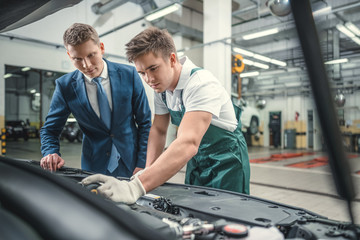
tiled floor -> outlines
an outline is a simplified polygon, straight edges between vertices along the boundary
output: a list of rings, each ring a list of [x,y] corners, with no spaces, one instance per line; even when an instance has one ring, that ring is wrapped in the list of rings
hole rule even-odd
[[[306,162],[315,158],[325,159],[327,153],[321,152],[313,152],[310,150],[289,150],[259,147],[249,147],[249,154],[250,160],[257,159],[269,159],[255,163],[251,163],[251,185],[250,187],[251,195],[286,204],[303,208],[314,212],[332,219],[345,221],[349,220],[346,202],[339,198],[334,184],[328,162],[324,165],[311,168],[295,168],[288,165],[300,162]],[[9,141],[7,147],[7,156],[10,157],[37,160],[41,159],[39,140],[31,139],[27,142],[20,141],[14,142]],[[360,175],[355,173],[360,170],[360,154],[352,153],[349,160],[351,168],[353,183],[357,194],[352,202],[352,208],[356,223],[360,224]],[[62,141],[61,148],[62,155],[66,162],[66,166],[71,167],[80,168],[81,143],[72,143]],[[280,160],[275,158],[276,161],[269,161],[272,154],[280,154],[297,153],[303,153],[302,156],[293,157]],[[169,182],[183,183],[185,168],[176,175]]]

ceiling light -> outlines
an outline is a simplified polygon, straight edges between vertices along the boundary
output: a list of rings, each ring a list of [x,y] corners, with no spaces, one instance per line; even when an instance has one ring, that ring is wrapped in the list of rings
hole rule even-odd
[[[283,67],[287,66],[287,63],[285,62],[274,59],[271,59],[270,63],[281,66],[283,66]]]
[[[240,76],[241,78],[245,77],[258,76],[259,74],[259,72],[257,71],[255,72],[241,73]]]
[[[242,60],[245,65],[253,66],[264,69],[269,69],[269,66],[265,64],[259,63],[251,60],[245,59]]]
[[[264,69],[269,69],[269,66],[268,65],[256,62],[254,62],[253,66],[258,67]]]
[[[350,38],[359,45],[360,45],[360,39],[357,37],[353,37],[355,38]]]
[[[336,27],[337,29],[347,36],[351,38],[355,37],[355,34],[352,32],[347,28],[341,24],[337,24]]]
[[[344,59],[336,59],[329,61],[325,62],[325,64],[335,64],[344,63],[348,62],[348,59],[346,58],[342,58]]]
[[[279,32],[278,28],[275,28],[271,29],[259,32],[246,35],[243,36],[244,41],[245,40],[248,40],[261,37],[274,34]]]
[[[34,94],[32,93],[36,93],[36,89],[32,89],[31,88],[30,93]]]
[[[12,73],[8,73],[4,75],[4,79],[12,77],[14,75]]]
[[[315,17],[329,13],[330,13],[332,8],[330,7],[332,6],[327,6],[329,7],[322,8],[313,12],[313,16]]]
[[[31,70],[30,69],[32,68],[28,67],[24,67],[20,70],[24,72]]]
[[[253,57],[260,60],[267,62],[271,62],[271,58],[266,57],[258,54],[255,54]]]
[[[169,14],[173,12],[178,10],[180,8],[180,4],[176,3],[174,4],[173,4],[160,10],[154,12],[150,14],[145,17],[145,20],[150,21],[152,21],[159,18]]]
[[[254,53],[251,52],[246,50],[235,47],[234,46],[233,51],[234,51],[243,55],[249,56],[252,57],[254,56]]]
[[[248,60],[249,59],[244,59],[242,60],[245,65],[250,65],[250,66],[254,65],[254,61]]]
[[[357,26],[350,22],[346,22],[348,23],[345,23],[345,26],[355,34],[358,36],[360,36],[360,30]]]
[[[41,96],[41,94],[39,93],[35,93],[35,96]]]

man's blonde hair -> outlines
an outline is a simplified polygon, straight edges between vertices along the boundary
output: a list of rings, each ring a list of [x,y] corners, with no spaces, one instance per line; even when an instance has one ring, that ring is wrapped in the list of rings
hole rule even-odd
[[[65,49],[68,45],[75,46],[81,44],[89,40],[93,40],[95,44],[99,44],[100,40],[98,35],[95,29],[91,26],[87,24],[77,23],[75,23],[69,27],[65,32],[63,36],[63,38]]]
[[[170,56],[172,52],[176,54],[176,50],[174,42],[171,36],[166,29],[162,30],[154,27],[150,27],[137,35],[126,44],[126,55],[129,62],[133,62],[135,60],[139,57],[152,52],[155,56],[161,55],[166,61]]]

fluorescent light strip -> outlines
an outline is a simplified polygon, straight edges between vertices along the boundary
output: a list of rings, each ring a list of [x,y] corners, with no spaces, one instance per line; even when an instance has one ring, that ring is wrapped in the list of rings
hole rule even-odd
[[[250,66],[254,65],[254,61],[246,59],[244,59],[242,60],[245,65],[250,65]]]
[[[355,38],[350,38],[359,45],[360,45],[360,39],[357,37],[353,37]]]
[[[259,32],[246,35],[243,36],[244,41],[245,40],[248,40],[261,37],[274,34],[279,32],[278,28],[275,28],[271,29]]]
[[[315,11],[314,10],[313,15],[314,17],[326,14],[332,11],[330,10],[332,9],[331,6],[329,6]]]
[[[260,63],[252,61],[253,60],[244,59],[242,60],[245,65],[253,66],[264,69],[269,69],[269,66],[265,64]]]
[[[4,75],[4,79],[12,77],[14,75],[12,73],[8,73]]]
[[[283,66],[283,67],[287,66],[287,63],[285,62],[274,59],[271,59],[270,63],[281,66]]]
[[[357,26],[350,22],[346,22],[348,23],[345,23],[345,27],[347,28],[356,35],[359,36],[360,36],[360,30]]]
[[[20,70],[24,72],[31,70],[30,69],[32,68],[28,67],[24,67]]]
[[[259,74],[259,72],[257,71],[255,72],[241,73],[240,76],[241,78],[245,77],[258,76]]]
[[[269,69],[269,66],[268,65],[256,62],[254,62],[253,66],[264,69]]]
[[[341,24],[337,24],[336,27],[337,29],[347,36],[351,38],[355,37],[355,34],[348,29],[344,26]]]
[[[257,54],[256,53],[253,57],[260,60],[267,62],[271,62],[271,58],[268,58],[268,57]]]
[[[36,89],[32,89],[31,91],[30,89],[30,93],[36,93]]]
[[[235,47],[233,49],[234,51],[247,56],[253,57],[254,55],[255,54],[251,52],[246,50]]]
[[[335,64],[344,63],[348,62],[348,59],[346,58],[342,59],[336,59],[329,61],[325,62],[325,64]]]
[[[273,64],[281,66],[285,66],[287,65],[286,62],[284,62],[274,59],[268,58],[268,57],[257,54],[255,54],[251,52],[240,48],[234,47],[233,50],[234,51],[243,55],[256,58],[257,59],[267,62],[269,62]],[[243,59],[244,63],[248,65],[255,65],[253,64],[254,62],[252,61],[247,59]],[[247,60],[247,64],[246,62]]]
[[[169,6],[153,13],[152,13],[145,17],[145,20],[150,21],[152,21],[159,18],[169,14],[176,11],[180,8],[180,4],[176,3],[174,4]]]

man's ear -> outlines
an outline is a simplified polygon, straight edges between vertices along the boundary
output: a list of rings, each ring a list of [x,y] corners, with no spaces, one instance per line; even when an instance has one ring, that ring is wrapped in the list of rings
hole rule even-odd
[[[176,56],[176,54],[175,53],[171,53],[170,56],[170,60],[171,66],[174,66],[177,61]]]
[[[100,49],[102,54],[104,54],[105,50],[105,48],[103,42],[100,42]]]
[[[67,55],[71,58],[70,54],[67,50]]]

